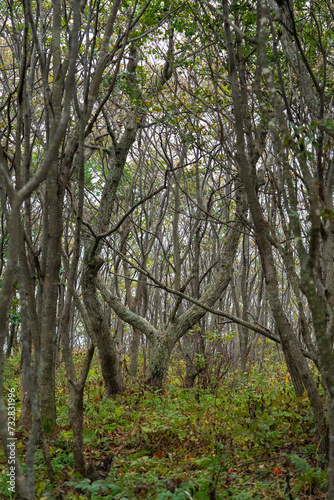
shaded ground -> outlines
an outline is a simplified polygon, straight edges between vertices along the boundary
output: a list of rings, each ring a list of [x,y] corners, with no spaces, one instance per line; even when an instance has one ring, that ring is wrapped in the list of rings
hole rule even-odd
[[[138,386],[108,401],[102,398],[101,380],[96,361],[90,371],[85,398],[85,430],[84,435],[87,463],[93,472],[85,479],[75,478],[71,450],[72,433],[68,422],[66,385],[62,369],[58,374],[58,438],[48,446],[57,482],[56,487],[51,487],[48,481],[41,449],[36,452],[37,498],[70,499],[100,498],[120,500],[140,498],[165,499],[276,499],[324,499],[328,474],[321,467],[321,457],[317,456],[313,421],[306,397],[297,401],[283,367],[273,366],[272,372],[265,375],[251,374],[247,377],[239,374],[229,374],[218,390],[183,390],[170,383],[163,395]],[[18,427],[19,453],[24,457],[27,432]],[[6,465],[0,473],[0,483],[5,484]]]

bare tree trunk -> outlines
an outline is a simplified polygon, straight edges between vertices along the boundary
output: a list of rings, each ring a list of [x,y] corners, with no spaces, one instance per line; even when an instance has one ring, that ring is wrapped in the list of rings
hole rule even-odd
[[[168,367],[171,354],[173,349],[176,342],[166,339],[159,339],[154,346],[151,346],[150,358],[149,365],[149,375],[146,380],[146,383],[152,387],[158,389],[162,389],[167,375]]]
[[[145,344],[145,340],[144,336],[142,336],[142,340],[141,342],[142,346],[143,358],[143,367],[142,376],[144,380],[146,377],[147,364],[147,360],[146,349],[147,349]]]
[[[87,351],[79,377],[76,376],[76,371],[72,356],[72,352],[69,334],[69,324],[71,304],[71,274],[69,280],[69,290],[66,299],[61,321],[61,334],[64,361],[68,380],[68,388],[69,396],[68,405],[70,422],[73,433],[73,452],[74,470],[83,476],[85,475],[85,461],[83,445],[83,427],[84,411],[83,398],[85,385],[94,351],[94,346],[92,343]],[[85,318],[85,325],[90,326],[89,318]],[[74,271],[70,270],[73,278]]]
[[[332,500],[334,497],[334,399],[332,399],[331,404],[329,411],[329,463],[328,467],[329,479],[327,498],[328,500]]]
[[[94,352],[94,346],[92,345],[88,350],[85,358],[84,365],[81,372],[80,378],[73,383],[72,378],[68,385],[69,393],[69,414],[71,426],[73,433],[73,450],[74,470],[84,476],[85,474],[85,461],[83,445],[83,421],[84,415],[83,396],[85,384],[91,362]]]
[[[260,358],[258,366],[258,373],[261,373],[263,368],[264,355],[265,351],[266,343],[266,338],[263,338],[262,340],[262,344],[261,349]]]
[[[105,397],[109,397],[113,394],[119,393],[122,389],[122,377],[119,368],[119,361],[116,346],[116,342],[112,340],[110,328],[106,319],[97,293],[96,282],[97,273],[104,261],[98,257],[93,257],[85,266],[85,271],[82,278],[82,283],[83,299],[90,321],[99,352],[102,373],[105,384]]]
[[[184,388],[193,388],[198,372],[195,368],[193,360],[194,355],[193,344],[188,334],[183,337],[182,342],[182,353],[186,363],[186,371],[185,375],[184,384],[183,383]]]
[[[141,337],[141,333],[138,329],[134,328],[133,330],[133,334],[132,341],[131,340],[129,355],[130,353],[129,372],[130,376],[135,377],[137,377],[138,370],[139,354],[140,343]]]
[[[32,419],[31,403],[30,399],[26,368],[26,361],[22,351],[22,358],[21,356],[22,361],[21,366],[21,383],[20,387],[21,391],[21,405],[20,420],[20,424],[24,426],[25,428],[29,430],[31,429]],[[30,354],[31,356],[31,336],[28,328],[27,334],[29,335],[28,341]]]
[[[55,198],[49,207],[53,215],[47,227],[43,227],[46,232],[50,231],[50,236],[46,236],[46,248],[44,245],[45,259],[45,276],[42,287],[42,307],[40,312],[41,318],[41,346],[39,366],[38,387],[42,423],[45,434],[51,436],[55,435],[56,425],[55,380],[56,331],[58,290],[59,273],[61,261],[61,251],[62,217],[59,213],[62,207],[59,203],[57,192],[59,186],[55,185],[49,188]]]
[[[249,235],[243,235],[243,248],[242,259],[243,261],[242,265],[241,286],[242,308],[242,319],[247,321],[248,317],[247,311],[249,302],[247,281],[249,274]],[[248,329],[243,326],[240,329],[240,342],[241,364],[241,372],[245,373],[247,368],[248,347],[249,333]]]
[[[70,421],[73,432],[73,455],[75,471],[84,476],[85,474],[85,462],[83,446],[83,426],[84,412],[83,399],[84,389],[95,347],[92,343],[87,351],[79,377],[76,376],[76,370],[72,356],[73,343],[70,338],[71,322],[73,315],[73,309],[72,296],[76,295],[75,290],[75,284],[80,253],[81,236],[81,227],[83,210],[84,188],[84,127],[82,122],[79,133],[79,145],[77,162],[78,170],[78,211],[76,221],[73,254],[71,265],[69,263],[68,256],[64,255],[64,265],[68,280],[67,294],[63,298],[63,305],[62,312],[59,322],[59,336],[62,342],[63,354],[68,382],[69,402],[68,404]],[[92,325],[90,319],[81,304],[81,310],[82,316],[85,326],[86,332],[91,334]]]

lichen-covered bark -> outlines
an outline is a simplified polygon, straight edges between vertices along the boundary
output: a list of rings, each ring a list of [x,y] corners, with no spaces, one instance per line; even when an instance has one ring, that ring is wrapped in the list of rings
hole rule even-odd
[[[134,328],[133,330],[133,334],[132,339],[130,345],[129,354],[130,358],[129,363],[129,373],[131,377],[137,377],[138,370],[139,352],[141,333],[138,329]]]
[[[151,349],[150,356],[149,367],[149,374],[145,382],[152,387],[158,389],[162,389],[164,384],[168,369],[169,360],[175,343],[167,339],[163,338],[159,338],[155,344]]]

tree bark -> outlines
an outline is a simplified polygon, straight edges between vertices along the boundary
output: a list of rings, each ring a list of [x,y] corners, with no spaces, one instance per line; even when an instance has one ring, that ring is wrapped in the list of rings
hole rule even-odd
[[[7,339],[6,358],[9,358],[11,354],[12,348],[13,347],[16,330],[16,325],[14,322],[10,324],[10,330]]]
[[[96,283],[97,275],[98,271],[104,262],[102,258],[94,256],[90,261],[85,263],[85,269],[82,278],[82,287],[83,299],[90,321],[99,352],[100,357],[102,374],[105,384],[105,397],[109,397],[113,394],[118,394],[122,389],[122,377],[119,368],[118,355],[116,347],[116,342],[112,339],[109,325],[98,297]]]
[[[129,355],[130,355],[129,368],[129,373],[131,377],[137,377],[138,372],[139,354],[140,343],[141,337],[141,333],[139,329],[133,328],[133,334],[130,346]]]

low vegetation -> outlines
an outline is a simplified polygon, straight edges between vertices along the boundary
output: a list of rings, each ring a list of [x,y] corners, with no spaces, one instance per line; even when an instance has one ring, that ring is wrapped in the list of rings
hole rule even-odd
[[[51,485],[42,448],[35,453],[36,487],[36,499],[109,499],[122,500],[139,498],[166,499],[281,499],[323,499],[327,488],[327,476],[322,459],[318,454],[314,423],[307,396],[297,399],[285,366],[277,361],[273,352],[268,350],[265,370],[259,373],[255,364],[248,373],[238,373],[231,368],[219,385],[202,389],[200,379],[197,386],[191,389],[183,389],[181,377],[174,375],[179,361],[172,363],[164,392],[150,389],[141,384],[128,381],[127,388],[124,392],[109,399],[103,399],[103,387],[98,360],[94,358],[88,377],[84,399],[85,412],[84,425],[84,446],[88,473],[86,479],[76,476],[73,468],[72,437],[67,408],[68,398],[64,368],[61,364],[57,375],[57,436],[48,448],[55,480]],[[17,387],[17,421],[20,413],[19,376],[19,357],[15,356],[8,360],[5,370],[7,387]],[[3,452],[1,456],[0,487],[1,498],[9,498],[6,483],[7,466]],[[17,431],[19,455],[24,464],[28,432],[20,426]],[[82,355],[79,351],[75,356],[76,365],[81,365]]]

